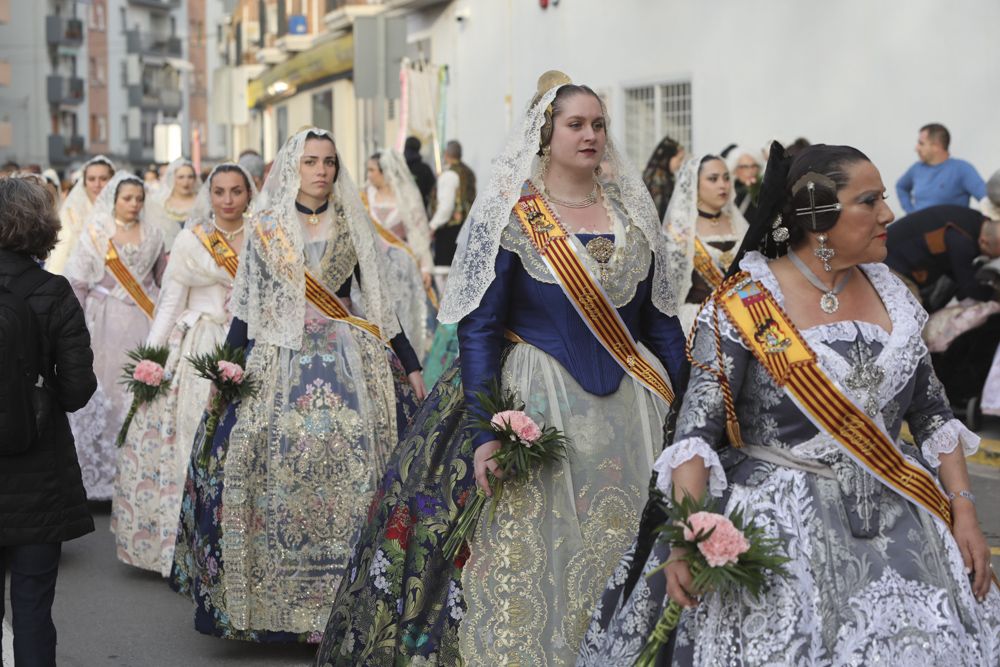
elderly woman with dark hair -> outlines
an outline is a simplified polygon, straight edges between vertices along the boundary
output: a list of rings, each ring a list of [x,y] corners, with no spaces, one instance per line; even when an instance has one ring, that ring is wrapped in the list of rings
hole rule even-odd
[[[26,326],[22,335],[4,339],[0,349],[5,364],[0,386],[0,490],[0,618],[3,614],[2,591],[6,574],[10,572],[15,658],[18,665],[55,665],[56,631],[50,616],[62,543],[93,531],[72,436],[65,412],[78,410],[88,402],[96,387],[90,340],[82,310],[67,280],[42,270],[37,262],[45,259],[56,243],[60,223],[45,187],[23,178],[0,179],[0,302],[0,330]],[[18,353],[26,355],[22,374],[14,374],[5,361]],[[28,425],[17,434],[12,432],[17,422]]]
[[[965,458],[976,451],[980,439],[953,416],[921,335],[928,314],[886,266],[886,228],[893,219],[879,171],[857,148],[814,144],[789,157],[777,144],[772,149],[759,200],[760,214],[748,231],[733,271],[699,311],[689,352],[693,367],[672,443],[657,460],[658,487],[666,498],[720,496],[719,510],[728,513],[739,507],[785,549],[787,577],[773,577],[764,595],[722,594],[696,589],[685,555],[658,543],[650,555],[641,530],[637,557],[626,556],[588,631],[579,665],[631,665],[668,598],[685,607],[677,628],[671,665],[813,665],[898,664],[1000,665],[1000,594],[991,583],[990,552],[979,525]],[[639,577],[666,561],[665,576]],[[905,421],[916,446],[899,439]],[[635,582],[629,596],[612,593]]]

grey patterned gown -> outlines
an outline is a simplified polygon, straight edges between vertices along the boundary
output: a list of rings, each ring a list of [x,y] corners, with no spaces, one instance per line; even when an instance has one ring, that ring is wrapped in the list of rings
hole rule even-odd
[[[656,464],[660,487],[669,497],[670,471],[698,454],[710,469],[709,492],[723,498],[727,512],[738,506],[782,540],[790,558],[788,579],[775,580],[759,601],[745,595],[706,595],[696,610],[685,610],[675,638],[672,665],[1000,665],[1000,594],[994,586],[983,604],[974,599],[958,548],[947,528],[856,465],[832,438],[814,426],[771,379],[740,340],[738,333],[720,310],[724,365],[733,389],[745,450],[723,449],[725,416],[720,388],[712,376],[695,368],[684,400],[673,445],[665,450]],[[968,456],[978,447],[978,438],[953,417],[920,335],[927,315],[900,282],[881,264],[861,267],[884,301],[892,322],[892,333],[866,322],[838,322],[801,331],[825,372],[896,441],[905,420],[918,448],[900,444],[905,456],[935,470],[940,456],[961,445]],[[664,607],[665,583],[662,573],[640,579],[626,599],[622,590],[633,556],[624,556],[593,615],[576,664],[585,666],[632,665]],[[708,307],[699,315],[694,357],[714,367],[716,350]],[[781,291],[763,256],[751,252],[740,265],[784,303]],[[667,548],[657,543],[642,569],[647,573],[667,558]]]

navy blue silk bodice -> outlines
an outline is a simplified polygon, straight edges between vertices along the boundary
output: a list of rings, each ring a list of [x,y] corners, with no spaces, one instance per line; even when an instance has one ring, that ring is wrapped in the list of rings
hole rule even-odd
[[[625,372],[591,332],[558,285],[539,282],[529,275],[517,254],[501,247],[495,260],[496,277],[485,293],[478,307],[459,322],[460,362],[466,400],[472,413],[478,405],[474,394],[484,389],[492,379],[499,377],[501,353],[508,344],[503,336],[506,328],[523,340],[547,353],[559,362],[584,390],[599,396],[611,395],[619,388]],[[634,298],[617,310],[633,337],[647,346],[666,368],[675,387],[682,375],[685,339],[678,318],[662,314],[651,302],[651,283],[655,262],[650,262],[649,274],[638,284]],[[490,431],[475,434],[473,444],[477,446],[495,438]],[[598,235],[577,234],[583,244]]]

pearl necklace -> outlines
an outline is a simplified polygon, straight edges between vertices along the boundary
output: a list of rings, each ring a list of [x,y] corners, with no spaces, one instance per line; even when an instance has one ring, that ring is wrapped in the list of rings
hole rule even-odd
[[[138,223],[138,221],[126,222],[121,221],[116,218],[114,220],[116,226],[126,231],[128,231],[135,227]]]
[[[213,217],[212,223],[215,229],[225,238],[227,242],[231,242],[234,238],[243,232],[245,228],[245,221],[238,229],[231,231],[227,231],[221,228]]]

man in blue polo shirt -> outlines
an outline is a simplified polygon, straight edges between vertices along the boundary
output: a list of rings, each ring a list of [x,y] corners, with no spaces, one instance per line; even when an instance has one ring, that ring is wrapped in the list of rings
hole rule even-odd
[[[916,148],[920,161],[912,165],[896,184],[896,190],[902,206],[907,214],[932,206],[945,204],[961,206],[968,206],[970,197],[980,200],[986,194],[984,181],[973,166],[964,160],[951,158],[949,152],[950,134],[944,126],[936,123],[921,127]]]

